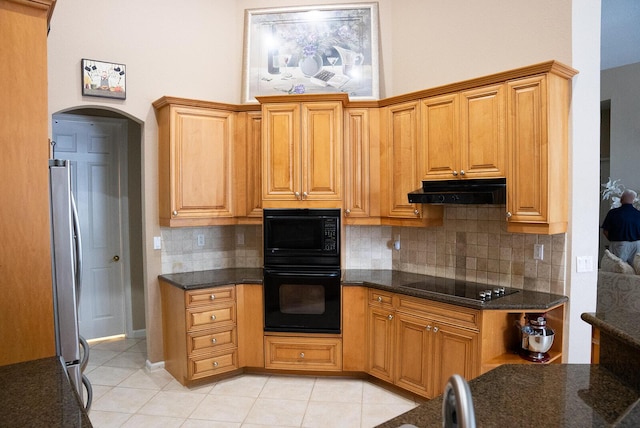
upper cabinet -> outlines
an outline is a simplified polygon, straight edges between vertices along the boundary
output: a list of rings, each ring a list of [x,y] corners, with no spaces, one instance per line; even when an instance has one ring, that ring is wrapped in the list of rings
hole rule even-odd
[[[157,110],[159,142],[159,204],[160,226],[190,226],[233,223],[233,181],[232,177],[234,149],[233,136],[235,113],[229,109],[219,108],[192,106],[177,100],[162,99],[154,104]]]
[[[262,192],[264,207],[342,207],[342,171],[343,103],[347,98],[346,93],[329,96],[294,96],[284,97],[257,97],[262,105],[262,167],[263,171]]]
[[[508,82],[508,114],[507,118],[509,167],[507,177],[507,230],[511,232],[545,234],[566,233],[568,220],[568,121],[570,98],[570,78],[575,72],[569,69],[561,68],[551,72]]]
[[[506,156],[505,149],[505,129],[506,125],[504,93],[504,85],[499,84],[486,87],[426,98],[421,101],[423,151],[421,155],[424,180],[455,179],[497,177],[504,177]]]

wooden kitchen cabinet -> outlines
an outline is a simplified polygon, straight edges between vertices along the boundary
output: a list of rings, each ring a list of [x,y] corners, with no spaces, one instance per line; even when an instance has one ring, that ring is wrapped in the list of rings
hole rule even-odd
[[[479,331],[479,311],[376,290],[369,290],[369,315],[368,336],[369,362],[367,368],[369,374],[425,397],[431,398],[441,394],[450,376],[455,373],[461,374],[467,379],[471,379],[479,375],[480,336]]]
[[[312,337],[301,335],[295,336],[273,335],[265,335],[265,368],[269,369],[315,371],[342,371],[342,341],[340,337]]]
[[[2,346],[0,353],[0,366],[49,357],[56,355],[51,259],[50,200],[48,161],[51,147],[48,138],[48,126],[52,117],[48,114],[47,38],[48,24],[55,5],[55,0],[32,1],[12,0],[0,2],[0,76],[0,91],[2,98],[0,105],[0,138],[3,148],[3,166],[0,170],[0,191],[2,197],[0,232],[3,242],[0,251],[2,278],[0,288],[3,296],[0,302],[0,342]]]
[[[239,112],[237,122],[235,168],[236,177],[235,196],[235,214],[238,219],[238,224],[261,224],[262,220],[262,141],[261,137],[262,127],[262,115],[260,111]]]
[[[263,145],[262,162],[263,177],[262,188],[263,206],[268,207],[314,207],[341,208],[343,195],[342,170],[343,104],[347,99],[346,94],[327,96],[289,96],[283,99],[288,102],[276,102],[283,97],[257,97],[262,104],[262,141]]]
[[[346,225],[373,225],[380,224],[380,166],[379,125],[379,110],[366,108],[345,108],[344,139],[344,220]]]
[[[234,286],[220,287],[186,291],[160,280],[163,321],[163,337],[165,369],[175,377],[181,384],[186,385],[193,381],[238,369],[238,345],[236,307],[236,290]]]
[[[422,152],[420,156],[422,163],[422,176],[424,180],[504,177],[506,158],[506,127],[505,92],[503,83],[460,92],[432,97],[421,100],[421,112]]]
[[[159,146],[159,214],[161,226],[199,226],[235,223],[234,214],[234,130],[236,113],[233,106],[164,97],[154,103],[158,122]]]
[[[406,226],[436,226],[442,224],[443,212],[443,206],[412,204],[408,202],[408,193],[422,186],[419,157],[421,148],[421,141],[419,129],[420,123],[420,104],[417,100],[383,108],[381,112],[381,180],[381,215],[383,224]]]
[[[508,91],[507,103],[508,157],[509,164],[507,178],[507,229],[510,232],[544,234],[566,233],[568,221],[568,121],[571,85],[570,79],[576,72],[558,64],[548,73],[526,78],[514,80],[507,83]]]

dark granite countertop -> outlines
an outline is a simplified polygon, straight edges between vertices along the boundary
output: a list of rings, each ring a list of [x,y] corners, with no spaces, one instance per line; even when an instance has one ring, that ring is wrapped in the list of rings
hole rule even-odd
[[[364,286],[446,303],[477,309],[496,310],[539,310],[543,311],[568,301],[566,296],[533,291],[510,289],[518,292],[488,301],[481,301],[467,297],[461,297],[452,293],[452,289],[462,286],[474,291],[467,294],[475,295],[475,290],[479,288],[490,288],[494,287],[470,282],[391,270],[363,270],[345,269],[342,274],[342,282],[344,286]],[[160,275],[159,278],[175,286],[185,290],[189,290],[234,284],[261,284],[263,270],[259,268],[230,268],[224,269],[170,274]]]
[[[599,329],[640,352],[640,327],[639,314],[619,311],[614,312],[607,312],[585,313],[581,314],[581,318],[588,323]]]
[[[90,420],[80,403],[79,398],[72,387],[62,363],[58,357],[52,357],[9,365],[0,367],[0,427],[92,427]]]
[[[507,365],[501,366],[469,382],[478,427],[584,427],[637,426],[640,409],[640,392],[621,383],[618,378],[606,369],[598,365],[576,364],[551,364],[547,365]],[[421,428],[442,427],[442,395],[408,412],[382,424],[378,428],[396,428],[404,424],[412,424]]]
[[[354,270],[350,269],[344,271],[342,281],[344,285],[359,285],[432,300],[476,309],[491,310],[539,310],[544,311],[569,300],[566,296],[518,289],[516,293],[487,301],[481,301],[452,294],[450,290],[461,284],[473,290],[480,288],[493,288],[493,286],[424,275],[390,270]]]
[[[159,278],[177,287],[187,290],[191,290],[233,284],[262,284],[263,278],[263,268],[228,268],[226,269],[221,269],[180,273],[168,274],[160,275]]]

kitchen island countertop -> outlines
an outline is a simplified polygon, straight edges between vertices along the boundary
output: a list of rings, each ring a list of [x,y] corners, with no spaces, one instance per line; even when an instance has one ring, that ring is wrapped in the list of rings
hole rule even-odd
[[[640,391],[627,386],[608,370],[598,365],[580,364],[550,364],[546,365],[503,365],[469,382],[475,413],[477,427],[585,427],[636,426],[640,412]],[[442,426],[442,395],[380,425],[379,428],[396,428],[404,424],[411,424],[423,428]]]
[[[561,295],[525,290],[519,290],[515,293],[488,301],[482,301],[440,292],[430,291],[429,285],[436,281],[446,289],[451,287],[455,281],[458,285],[461,281],[393,270],[368,270],[346,269],[342,271],[342,285],[347,286],[360,286],[379,289],[401,294],[477,309],[488,310],[537,310],[544,311],[566,302],[569,298]],[[224,269],[168,274],[159,275],[159,278],[183,290],[190,290],[234,284],[262,284],[263,268],[229,268]],[[478,283],[468,283],[472,286],[478,286]]]
[[[0,412],[0,427],[91,427],[92,425],[77,396],[58,357],[49,357],[0,367]]]

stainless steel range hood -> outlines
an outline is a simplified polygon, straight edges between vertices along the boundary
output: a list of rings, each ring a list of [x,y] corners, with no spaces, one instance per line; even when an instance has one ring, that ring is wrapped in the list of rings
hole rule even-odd
[[[506,200],[506,178],[492,178],[490,179],[440,180],[436,181],[423,181],[423,187],[408,194],[409,203],[434,204],[505,204]]]

